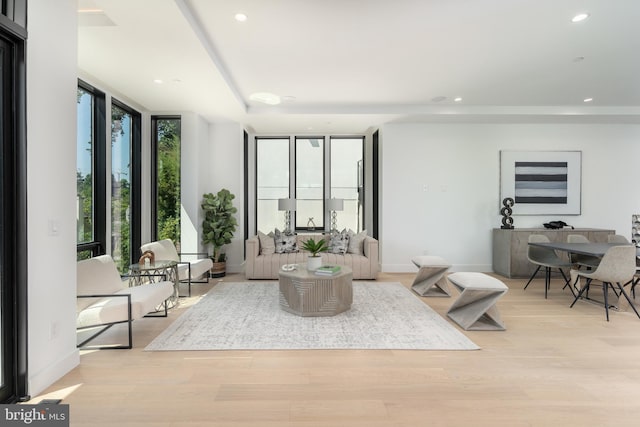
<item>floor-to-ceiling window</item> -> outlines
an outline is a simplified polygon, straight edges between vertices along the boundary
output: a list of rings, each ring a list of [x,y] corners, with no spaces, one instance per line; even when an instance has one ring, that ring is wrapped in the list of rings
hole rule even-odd
[[[362,230],[364,222],[364,176],[363,163],[364,137],[330,137],[330,186],[330,197],[343,200],[343,209],[336,212],[337,226],[340,230],[345,229]]]
[[[78,259],[85,259],[103,253],[106,248],[105,233],[106,203],[105,172],[106,165],[105,138],[105,94],[80,80],[77,91],[77,245]]]
[[[258,138],[256,146],[256,210],[257,230],[273,231],[276,227],[284,231],[284,218],[285,212],[278,211],[278,199],[288,199],[290,195],[290,138]]]
[[[130,264],[139,251],[140,241],[140,195],[139,191],[140,185],[139,177],[140,171],[140,114],[123,104],[113,100],[111,110],[111,251],[111,255],[122,273],[127,271]]]
[[[181,141],[181,117],[152,116],[152,172],[154,189],[152,203],[152,215],[153,219],[152,240],[171,239],[179,249],[180,243],[180,217],[181,205],[180,190],[181,174],[180,163]]]
[[[331,198],[343,199],[343,209],[337,212],[337,225],[341,231],[345,228],[360,232],[364,227],[365,200],[364,195],[364,136],[333,137],[305,137],[255,137],[255,194],[256,198],[255,211],[256,230],[266,232],[284,228],[285,212],[278,210],[278,199],[287,198],[294,198],[297,206],[292,214],[292,228],[299,232],[329,230],[331,217],[327,200]]]
[[[296,219],[295,226],[296,230],[309,230],[324,229],[324,138],[295,137],[295,177]]]
[[[123,272],[130,259],[130,240],[131,188],[131,169],[132,119],[129,113],[116,105],[112,105],[111,161],[111,253],[114,260]]]
[[[77,243],[85,243],[93,240],[93,202],[94,198],[93,189],[93,113],[94,97],[91,92],[79,86],[77,90],[77,201]]]
[[[141,118],[140,114],[126,105],[112,98],[111,105],[111,128],[110,157],[107,151],[107,113],[105,93],[83,81],[79,81],[77,92],[77,245],[78,260],[109,252],[116,262],[121,272],[126,272],[130,263],[137,255],[140,244]],[[109,184],[111,188],[110,199],[107,191]],[[109,210],[111,222],[107,223]],[[106,181],[110,175],[110,184]],[[110,234],[111,242],[107,241]]]

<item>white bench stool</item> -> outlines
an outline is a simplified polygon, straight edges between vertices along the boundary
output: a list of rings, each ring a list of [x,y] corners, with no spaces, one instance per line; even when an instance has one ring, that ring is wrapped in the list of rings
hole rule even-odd
[[[446,314],[465,330],[502,330],[506,329],[501,319],[500,314],[495,304],[509,289],[502,281],[485,274],[473,272],[457,272],[449,275],[448,280],[461,292]]]
[[[438,256],[419,256],[412,258],[412,262],[419,268],[419,270],[412,284],[412,290],[421,296],[431,296],[448,297],[450,296],[445,273],[452,266],[446,260]]]

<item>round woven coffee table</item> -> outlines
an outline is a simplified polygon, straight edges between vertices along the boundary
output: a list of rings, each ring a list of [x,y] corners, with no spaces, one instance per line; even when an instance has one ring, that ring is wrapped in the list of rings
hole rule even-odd
[[[293,271],[279,271],[279,290],[280,306],[282,310],[304,317],[334,316],[350,309],[353,299],[352,279],[353,275],[350,267],[342,266],[339,272],[330,276],[320,275],[307,270],[305,264],[298,264]]]

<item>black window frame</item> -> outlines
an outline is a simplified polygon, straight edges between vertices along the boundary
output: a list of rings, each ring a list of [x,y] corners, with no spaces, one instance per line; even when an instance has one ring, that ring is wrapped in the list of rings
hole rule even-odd
[[[151,139],[150,144],[151,146],[150,159],[151,197],[150,203],[151,209],[150,215],[151,223],[151,241],[155,241],[158,240],[158,171],[158,120],[178,120],[182,121],[182,116],[178,115],[151,115]],[[181,135],[180,140],[181,148],[182,146],[182,137]],[[182,170],[180,172],[182,175]]]
[[[289,145],[287,162],[289,174],[289,189],[287,197],[292,197],[293,191],[291,187],[291,178],[292,156],[292,141],[290,136],[256,136],[254,139],[254,145],[253,149],[254,153],[254,162],[253,166],[254,174],[253,186],[254,194],[254,203],[253,218],[254,224],[257,228],[258,220],[258,176],[257,172],[258,168],[258,145],[260,140],[287,140]],[[295,225],[296,211],[291,212],[291,223]],[[248,135],[247,137],[247,143],[248,141]]]
[[[366,152],[366,137],[363,135],[350,135],[346,136],[334,135],[330,135],[328,143],[329,148],[328,151],[328,156],[329,170],[324,172],[329,172],[329,183],[327,187],[327,195],[325,200],[333,197],[331,191],[333,187],[333,183],[331,181],[331,157],[333,146],[333,140],[344,140],[348,139],[359,140],[361,143],[361,159],[362,165],[361,176],[358,177],[358,183],[361,184],[358,189],[358,197],[361,198],[362,214],[362,223],[359,225],[360,229],[354,231],[359,232],[365,229],[366,219],[367,221],[366,208],[367,204],[366,193],[367,188],[365,179],[366,173],[366,164],[365,160]]]
[[[0,253],[2,306],[0,310],[3,332],[1,366],[4,382],[0,386],[0,403],[11,403],[28,400],[28,301],[27,184],[26,94],[26,0],[3,0],[0,18],[0,37],[7,47],[5,59],[10,59],[9,63],[5,64],[2,82],[6,103],[2,109],[3,133],[0,148],[2,205],[0,209],[2,232],[2,249]]]
[[[107,177],[109,174],[107,170],[106,113],[106,98],[105,93],[97,89],[88,83],[78,79],[78,87],[87,92],[92,94],[93,98],[93,109],[92,113],[93,117],[92,164],[93,196],[93,219],[92,223],[93,231],[93,241],[89,242],[77,243],[77,253],[90,251],[92,257],[99,255],[104,254],[106,250],[107,234]]]
[[[322,216],[320,217],[319,224],[314,221],[314,227],[310,228],[309,226],[298,226],[297,221],[297,214],[292,221],[295,232],[308,232],[327,231],[327,225],[325,219],[325,211],[327,188],[327,175],[328,153],[328,146],[326,138],[323,136],[295,136],[293,139],[293,145],[291,149],[293,153],[293,163],[292,167],[293,177],[293,193],[296,200],[298,199],[297,190],[297,170],[298,172],[297,156],[298,140],[306,140],[317,139],[322,141]]]
[[[289,141],[289,170],[290,174],[289,189],[289,196],[297,199],[296,190],[297,186],[296,179],[296,139],[323,139],[323,196],[323,210],[322,225],[317,224],[313,231],[306,227],[295,226],[297,211],[292,213],[291,221],[295,232],[328,232],[330,228],[330,218],[326,211],[326,200],[331,197],[330,167],[331,145],[332,139],[357,139],[362,141],[362,222],[361,226],[364,230],[367,219],[367,209],[371,209],[371,219],[373,223],[370,232],[378,234],[378,182],[379,176],[377,163],[379,159],[378,131],[376,131],[371,142],[373,153],[370,163],[367,159],[367,136],[363,134],[326,134],[321,136],[311,135],[253,135],[253,147],[250,147],[248,135],[245,135],[245,160],[246,198],[245,202],[246,212],[246,225],[248,234],[250,218],[253,227],[258,231],[258,176],[257,172],[258,162],[258,146],[261,140],[278,139],[285,139]],[[372,196],[366,198],[367,184],[367,169],[373,173],[373,181],[371,185]],[[253,209],[249,210],[249,194],[253,197]],[[249,150],[253,151],[253,162],[249,164]],[[249,180],[249,166],[253,168],[253,179]]]
[[[141,113],[112,96],[111,103],[131,115],[131,131],[130,160],[130,171],[131,175],[130,190],[131,203],[130,204],[130,234],[129,263],[133,263],[138,260],[141,243],[141,232],[142,228],[141,219],[141,192],[142,194],[141,179],[142,151]],[[111,176],[111,168],[108,175]]]

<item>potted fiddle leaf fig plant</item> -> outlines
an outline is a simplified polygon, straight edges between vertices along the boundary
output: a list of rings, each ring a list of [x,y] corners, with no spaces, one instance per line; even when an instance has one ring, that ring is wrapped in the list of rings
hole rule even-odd
[[[226,258],[223,250],[223,246],[231,243],[235,231],[238,224],[235,215],[238,209],[233,206],[233,200],[235,197],[228,189],[222,189],[215,194],[211,193],[204,194],[201,206],[204,212],[204,218],[202,224],[203,231],[202,240],[203,244],[208,245],[212,245],[212,253],[211,257],[214,264],[211,270],[211,277],[223,277],[226,273]]]
[[[315,240],[312,238],[310,238],[305,241],[304,240],[301,248],[311,253],[307,258],[307,269],[310,271],[314,271],[320,267],[322,263],[320,252],[324,252],[328,249],[327,242],[323,239]]]

